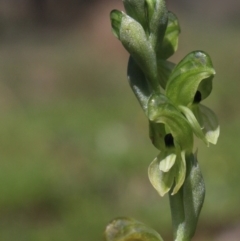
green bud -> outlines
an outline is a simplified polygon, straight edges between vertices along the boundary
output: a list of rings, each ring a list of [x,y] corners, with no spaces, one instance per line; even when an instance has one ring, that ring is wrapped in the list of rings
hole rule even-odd
[[[118,37],[116,38],[120,39],[120,30],[119,32],[121,25],[123,13],[117,10],[112,10],[110,14],[112,29],[112,31],[115,37]]]
[[[161,48],[163,41],[164,34],[167,26],[168,20],[168,12],[166,8],[165,1],[163,0],[146,0],[146,7],[148,15],[148,21],[150,37],[149,38],[152,45],[158,57],[158,52],[161,51],[162,48]]]
[[[155,11],[157,0],[145,0],[145,10],[148,23],[150,23]]]
[[[148,32],[148,25],[146,16],[145,1],[146,0],[123,0],[124,7],[126,11],[127,15],[128,15],[134,19],[141,24],[146,33]]]
[[[162,45],[159,51],[158,52],[157,58],[160,59],[167,59],[172,55],[174,54],[177,49],[178,45],[178,36],[180,32],[180,28],[178,20],[176,16],[172,12],[168,12],[168,22],[164,37]]]
[[[112,23],[112,27],[125,48],[130,54],[142,70],[144,73],[147,79],[151,84],[153,89],[156,91],[159,89],[159,85],[157,77],[157,73],[156,56],[152,47],[148,40],[143,28],[138,22],[124,13],[116,10],[110,14]],[[118,20],[119,20],[122,19],[120,25]]]
[[[109,223],[106,228],[105,233],[105,240],[108,241],[132,241],[136,240],[141,241],[163,241],[162,237],[154,230],[153,229],[148,227],[142,223],[130,218],[118,218]]]
[[[123,3],[127,14],[140,23],[148,36],[150,36],[152,46],[153,46],[155,50],[156,50],[161,43],[163,38],[167,23],[167,12],[164,0],[123,0]]]

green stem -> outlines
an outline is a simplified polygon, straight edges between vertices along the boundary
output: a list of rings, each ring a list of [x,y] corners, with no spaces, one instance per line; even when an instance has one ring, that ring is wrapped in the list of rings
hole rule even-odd
[[[169,198],[171,211],[172,223],[173,229],[174,241],[190,241],[191,239],[187,237],[186,238],[185,221],[184,205],[183,200],[183,188],[181,188],[175,195],[171,195],[169,192]]]
[[[174,241],[190,241],[194,235],[198,221],[198,217],[199,217],[204,200],[205,194],[205,187],[203,179],[198,163],[196,154],[194,155],[192,154],[186,157],[187,171],[186,177],[183,185],[179,191],[174,195],[169,195],[170,204],[172,220],[173,227]]]

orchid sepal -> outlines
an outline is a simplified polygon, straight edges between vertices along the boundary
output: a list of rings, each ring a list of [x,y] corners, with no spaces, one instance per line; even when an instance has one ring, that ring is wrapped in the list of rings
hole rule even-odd
[[[215,144],[217,143],[220,133],[220,127],[217,116],[216,115],[212,110],[205,106],[201,104],[198,105],[201,118],[202,122],[203,132],[206,138],[210,143]]]
[[[179,105],[188,106],[193,104],[195,96],[198,90],[201,96],[201,100],[205,99],[211,92],[212,88],[212,78],[214,77],[215,73],[211,60],[208,54],[201,51],[194,51],[186,56],[184,59],[179,62],[173,70],[170,76],[166,86],[166,96],[172,101],[174,105],[178,106]]]

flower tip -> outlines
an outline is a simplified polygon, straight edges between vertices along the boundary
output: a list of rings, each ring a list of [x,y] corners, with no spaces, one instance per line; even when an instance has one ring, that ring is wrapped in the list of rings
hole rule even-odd
[[[118,10],[112,10],[110,13],[110,17],[111,21],[112,31],[115,37],[119,39],[120,39],[120,29],[122,20],[123,12],[122,12]]]
[[[170,189],[167,190],[159,192],[161,191],[158,191],[158,192],[161,197],[165,197],[163,196],[168,193]]]
[[[218,126],[215,130],[209,131],[206,133],[207,138],[209,142],[215,145],[216,145],[220,134],[220,126]]]
[[[182,186],[183,185],[179,186],[175,186],[171,194],[171,196],[172,196],[178,193],[178,192]]]

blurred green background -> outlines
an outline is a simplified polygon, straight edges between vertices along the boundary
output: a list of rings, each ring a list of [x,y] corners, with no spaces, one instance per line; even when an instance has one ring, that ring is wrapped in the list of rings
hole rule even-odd
[[[10,0],[0,0],[0,241],[61,241],[70,240],[91,241],[102,240],[102,235],[106,225],[112,219],[119,216],[131,216],[151,226],[160,232],[166,240],[171,240],[171,224],[168,197],[160,198],[148,181],[147,170],[149,164],[158,152],[151,144],[148,138],[147,121],[127,83],[126,70],[128,55],[121,45],[112,35],[110,30],[109,13],[113,8],[124,9],[120,0],[85,1],[81,0]],[[240,112],[239,108],[240,96],[240,63],[240,2],[214,0],[210,1],[167,0],[168,9],[178,15],[182,30],[178,51],[171,60],[177,62],[192,50],[204,50],[210,54],[217,73],[212,94],[205,102],[218,115],[221,126],[221,134],[218,145],[208,148],[199,142],[199,160],[205,180],[207,192],[205,202],[194,241],[207,241],[240,240],[240,186],[240,159]]]

